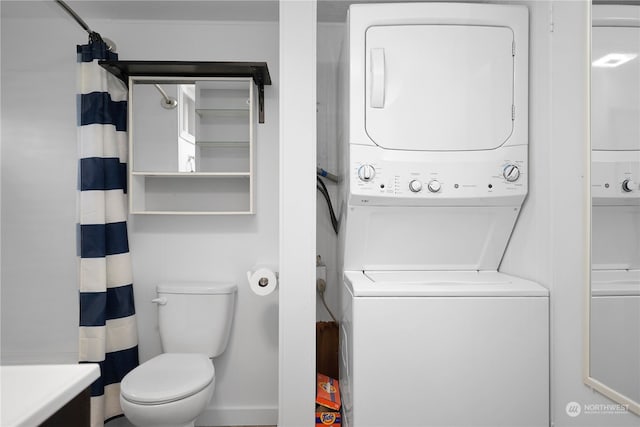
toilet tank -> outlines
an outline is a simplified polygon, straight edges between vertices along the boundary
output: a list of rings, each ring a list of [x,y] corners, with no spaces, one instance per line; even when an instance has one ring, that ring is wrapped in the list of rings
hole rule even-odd
[[[228,341],[233,318],[237,286],[228,283],[192,282],[175,283],[160,283],[157,287],[158,298],[154,300],[158,305],[158,316],[159,330],[163,351],[167,353],[201,353],[206,354],[210,357],[216,357],[225,351]]]

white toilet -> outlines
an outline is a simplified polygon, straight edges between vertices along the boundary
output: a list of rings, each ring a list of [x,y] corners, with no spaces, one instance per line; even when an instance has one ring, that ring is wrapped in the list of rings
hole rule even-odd
[[[120,402],[125,415],[130,422],[140,427],[193,427],[196,419],[208,405],[215,387],[215,369],[211,359],[223,353],[227,345],[233,316],[237,286],[233,284],[205,283],[165,283],[157,286],[158,298],[153,300],[158,306],[159,332],[164,353],[149,360],[128,373],[121,382]]]

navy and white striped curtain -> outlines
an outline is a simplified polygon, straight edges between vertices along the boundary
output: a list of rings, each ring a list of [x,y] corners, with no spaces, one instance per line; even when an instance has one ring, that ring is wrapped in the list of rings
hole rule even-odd
[[[99,362],[102,376],[91,386],[91,426],[102,426],[104,421],[122,414],[119,400],[121,379],[138,364],[138,339],[133,294],[132,271],[127,232],[126,185],[127,137],[127,86],[97,64],[100,59],[117,59],[117,54],[108,51],[105,43],[94,36],[88,44],[77,47],[78,58],[79,160],[79,228],[78,232],[80,308],[79,343],[79,362]]]

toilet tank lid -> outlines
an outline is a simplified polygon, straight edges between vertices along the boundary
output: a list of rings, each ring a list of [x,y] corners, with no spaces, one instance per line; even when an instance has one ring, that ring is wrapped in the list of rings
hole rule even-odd
[[[182,294],[229,294],[237,292],[237,286],[235,283],[215,282],[165,282],[157,285],[157,293]]]

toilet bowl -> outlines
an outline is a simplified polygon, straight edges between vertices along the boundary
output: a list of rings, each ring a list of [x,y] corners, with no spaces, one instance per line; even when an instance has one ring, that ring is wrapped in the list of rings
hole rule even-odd
[[[201,282],[174,282],[157,285],[158,297],[151,301],[158,304],[158,323],[163,353],[151,359],[129,372],[120,382],[120,403],[125,416],[135,425],[141,427],[193,427],[196,419],[208,406],[215,388],[215,371],[212,359],[224,353],[229,339],[237,291],[236,284]]]
[[[121,386],[120,402],[123,410],[129,420],[135,425],[141,427],[193,427],[195,420],[204,410],[212,397],[215,386],[215,371],[212,361],[204,354],[164,353],[142,364],[123,379]]]

